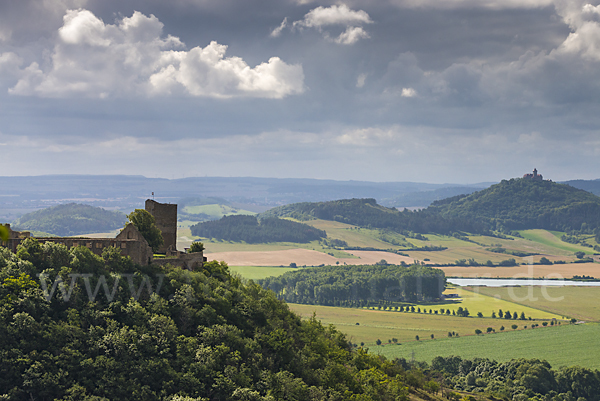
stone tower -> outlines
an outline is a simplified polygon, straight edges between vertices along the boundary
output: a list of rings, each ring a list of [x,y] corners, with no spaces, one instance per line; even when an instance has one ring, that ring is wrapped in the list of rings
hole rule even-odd
[[[154,216],[157,227],[161,230],[164,242],[158,251],[158,253],[166,253],[167,249],[176,250],[177,226],[177,204],[168,204],[160,203],[150,199],[147,199],[145,203],[145,210]]]

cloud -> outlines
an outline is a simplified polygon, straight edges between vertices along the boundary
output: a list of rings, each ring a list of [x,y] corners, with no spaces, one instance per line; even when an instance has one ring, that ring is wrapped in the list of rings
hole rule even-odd
[[[367,76],[367,74],[363,73],[361,73],[357,78],[356,87],[358,88],[362,88],[365,84]]]
[[[401,96],[404,97],[414,97],[418,94],[417,93],[413,88],[403,88],[401,92]]]
[[[287,17],[285,17],[281,24],[270,33],[271,38],[272,37],[279,37],[282,31],[287,25]]]
[[[304,92],[304,78],[302,66],[287,64],[277,56],[252,68],[241,57],[225,57],[227,46],[212,42],[205,47],[195,47],[185,52],[183,43],[176,37],[162,35],[163,25],[154,15],[147,16],[135,11],[132,16],[123,18],[114,25],[106,24],[89,10],[79,9],[67,11],[51,56],[51,68],[44,69],[35,61],[21,72],[21,78],[9,92],[16,95],[51,97],[66,97],[79,96],[95,98],[185,94],[195,96],[223,98],[242,97],[279,98]]]
[[[321,28],[325,26],[336,25],[355,26],[363,24],[368,24],[373,22],[367,13],[362,10],[355,11],[350,9],[347,5],[342,4],[340,5],[333,5],[329,7],[320,6],[308,12],[305,16],[303,20],[295,21],[293,25],[301,27],[308,27]]]
[[[340,44],[350,45],[356,43],[358,40],[370,37],[368,33],[361,27],[348,27],[345,31],[338,36],[334,41]]]
[[[309,11],[302,20],[294,21],[292,25],[293,29],[313,28],[323,33],[325,38],[339,44],[348,45],[354,44],[361,39],[369,38],[370,36],[362,27],[363,24],[371,24],[373,22],[368,13],[363,10],[352,10],[346,4],[341,4],[328,7],[320,6]],[[324,28],[329,28],[335,26],[341,26],[347,28],[332,40],[330,30]],[[281,26],[275,29],[270,36],[278,36],[287,23],[287,18]]]
[[[506,9],[519,9],[540,8],[549,6],[553,4],[555,0],[446,0],[442,1],[436,0],[392,0],[392,4],[396,5],[403,8],[432,9],[464,9],[483,8],[495,10]]]

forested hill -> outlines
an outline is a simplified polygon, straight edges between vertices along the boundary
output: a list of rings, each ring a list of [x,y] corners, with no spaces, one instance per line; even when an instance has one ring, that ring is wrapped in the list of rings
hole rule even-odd
[[[275,217],[268,217],[264,218],[259,221],[256,216],[235,215],[231,216],[225,216],[218,220],[199,223],[190,227],[192,234],[196,236],[232,241],[242,241],[250,243],[287,242],[306,243],[326,237],[326,232],[304,224],[284,219],[280,219]]]
[[[430,207],[417,211],[400,211],[378,205],[374,199],[352,199],[312,203],[305,202],[278,207],[265,212],[260,216],[281,217],[291,217],[301,220],[320,219],[337,221],[364,227],[385,228],[399,232],[410,231],[420,233],[437,233],[444,234],[460,231],[483,234],[493,230],[503,231],[538,228],[563,231],[576,230],[591,231],[600,226],[600,197],[580,189],[550,181],[537,181],[529,179],[512,179],[503,181],[486,189],[467,195],[461,195],[434,202]]]
[[[502,230],[530,229],[537,228],[564,231],[573,230],[592,230],[600,226],[600,197],[580,189],[550,181],[537,181],[523,178],[517,179],[505,180],[488,188],[469,195],[458,196],[434,202],[427,210],[444,217],[457,219],[474,218],[485,223],[493,230]]]
[[[271,209],[261,214],[260,217],[289,217],[301,220],[320,219],[337,221],[358,226],[389,229],[400,233],[409,231],[419,233],[425,233],[432,232],[446,234],[457,231],[464,231],[476,233],[483,233],[488,232],[485,225],[473,219],[466,217],[457,218],[441,216],[437,213],[433,213],[427,209],[419,211],[399,210],[378,205],[375,199],[348,199],[335,201],[311,203],[307,202],[287,205]]]
[[[123,226],[127,220],[125,214],[120,212],[109,211],[102,208],[82,204],[70,203],[48,208],[29,213],[16,220],[12,223],[13,229],[17,230],[40,231],[50,233],[59,236],[69,236],[99,232],[106,232],[114,230]]]

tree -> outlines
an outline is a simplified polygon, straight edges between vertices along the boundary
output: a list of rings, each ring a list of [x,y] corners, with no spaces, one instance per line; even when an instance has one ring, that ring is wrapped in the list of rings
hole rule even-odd
[[[579,252],[575,252],[575,254],[576,258],[581,259],[585,256],[585,252],[581,251],[577,251]]]
[[[126,216],[129,220],[137,229],[142,235],[154,252],[157,252],[160,247],[164,244],[162,233],[156,225],[154,216],[144,209],[135,209],[133,212]]]
[[[545,257],[541,257],[539,261],[540,264],[545,265],[551,265],[552,263],[549,259]]]
[[[514,324],[510,327],[514,330],[515,330],[519,327],[515,324]]]
[[[502,309],[499,309],[498,316],[499,318],[503,318],[503,313]]]
[[[419,341],[419,337],[417,334],[415,337],[416,341]]]
[[[434,334],[431,334],[431,339],[434,339]]]
[[[377,339],[376,342],[377,345],[381,345],[382,343],[383,342],[379,339]]]
[[[487,327],[486,331],[487,333],[491,333],[494,329],[491,327]]]
[[[9,237],[9,232],[8,230],[4,225],[0,225],[0,240],[4,241],[8,241]]]
[[[505,329],[503,325],[500,327],[500,331],[504,331],[504,329]]]
[[[491,316],[492,318],[496,318],[496,313],[493,311]]]
[[[480,329],[476,329],[475,332],[476,335],[478,335],[482,334],[482,331]]]
[[[203,252],[205,249],[204,244],[201,242],[196,241],[192,243],[188,251],[190,253],[194,253]]]
[[[482,312],[477,312],[477,317],[479,318],[483,318],[483,316]]]
[[[521,311],[520,320],[526,320],[526,317],[523,311],[522,313]]]

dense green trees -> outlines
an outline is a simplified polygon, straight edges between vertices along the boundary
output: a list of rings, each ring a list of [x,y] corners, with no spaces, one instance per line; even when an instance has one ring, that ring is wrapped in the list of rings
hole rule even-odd
[[[548,362],[535,359],[517,359],[501,363],[486,359],[477,358],[473,360],[464,360],[457,356],[434,358],[431,365],[432,369],[442,372],[450,376],[450,381],[456,390],[493,393],[506,399],[518,400],[522,399],[526,400],[530,399],[555,401],[576,400],[580,397],[588,401],[595,401],[600,400],[600,372],[578,367],[564,367],[557,370],[552,369]]]
[[[344,335],[332,328],[323,326],[315,319],[301,320],[270,292],[253,283],[246,284],[230,274],[225,263],[208,262],[200,273],[154,266],[136,266],[118,254],[118,249],[108,248],[101,258],[84,246],[68,250],[64,245],[47,243],[41,245],[32,240],[18,250],[23,259],[0,246],[0,398],[15,400],[204,400],[321,400],[329,399],[408,400],[405,364],[393,363],[360,350],[354,351]]]
[[[71,236],[89,233],[104,232],[111,231],[123,226],[127,216],[120,212],[110,211],[101,208],[83,204],[69,203],[40,210],[26,214],[13,222],[13,229],[18,230],[40,231],[53,234],[59,236]]]
[[[199,223],[190,227],[193,235],[209,238],[231,241],[243,241],[249,243],[286,242],[306,243],[326,237],[325,231],[317,229],[308,225],[278,218],[263,218],[259,220],[254,216],[236,215],[238,216],[226,216],[218,220]]]
[[[345,336],[332,327],[326,327],[314,318],[302,320],[271,292],[230,274],[226,263],[208,262],[200,272],[154,266],[136,266],[115,248],[107,248],[100,258],[85,247],[67,249],[63,244],[24,242],[16,255],[0,246],[0,399],[20,400],[147,400],[151,401],[202,400],[315,400],[408,401],[410,392],[425,390],[436,394],[442,384],[460,390],[494,393],[504,399],[530,398],[557,401],[583,399],[593,401],[600,400],[600,372],[577,367],[554,369],[545,361],[522,359],[501,363],[484,359],[465,360],[459,357],[436,357],[431,365],[399,359],[392,361],[353,347]]]
[[[144,209],[136,209],[131,213],[126,216],[132,224],[133,224],[146,240],[155,253],[159,248],[163,245],[164,241],[161,230],[156,225],[154,216]]]
[[[570,186],[549,181],[537,181],[526,179],[512,179],[503,181],[484,190],[468,195],[462,195],[434,202],[429,209],[437,211],[440,215],[450,218],[473,218],[485,223],[491,229],[500,231],[537,228],[562,231],[579,230],[583,227],[587,230],[592,230],[600,226],[600,198],[593,194]]]
[[[279,297],[287,302],[327,305],[360,306],[380,302],[430,300],[439,299],[445,287],[445,275],[441,270],[419,265],[408,266],[386,265],[359,265],[355,266],[330,266],[306,269],[286,273],[278,277],[271,277],[258,281],[263,287],[271,290]]]

